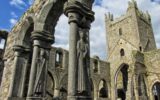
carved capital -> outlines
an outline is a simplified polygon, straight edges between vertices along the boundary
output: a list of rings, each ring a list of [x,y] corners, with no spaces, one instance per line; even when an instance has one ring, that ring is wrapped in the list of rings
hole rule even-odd
[[[79,14],[77,13],[68,13],[69,21],[69,23],[74,22],[78,24],[79,24]]]
[[[46,42],[50,44],[54,43],[54,35],[46,31],[33,31],[31,36],[32,40],[40,40]]]
[[[91,20],[87,19],[85,16],[81,19],[80,23],[80,27],[86,29],[90,29],[91,25]]]
[[[14,44],[13,49],[15,53],[15,56],[20,56],[24,53],[30,52],[30,50],[29,49],[19,45],[15,45]]]
[[[84,6],[88,7],[88,8],[92,9],[92,5],[94,1],[95,0],[69,0],[67,1],[73,3],[77,2],[83,5]]]
[[[92,3],[90,6],[85,6],[89,4],[85,3],[88,1],[82,0],[71,0],[67,2],[66,2],[64,7],[64,11],[65,15],[69,17],[69,13],[72,13],[70,12],[75,13],[76,13],[80,15],[80,18],[83,18],[84,15],[86,18],[87,19],[91,21],[91,22],[94,21],[94,13],[91,8],[92,7]]]

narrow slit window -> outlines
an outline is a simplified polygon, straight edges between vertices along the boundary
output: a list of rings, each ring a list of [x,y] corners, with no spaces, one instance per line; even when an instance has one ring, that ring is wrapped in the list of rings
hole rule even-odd
[[[122,33],[122,28],[119,28],[119,34],[121,37]]]
[[[120,52],[120,56],[125,56],[125,52],[124,49],[121,49]]]

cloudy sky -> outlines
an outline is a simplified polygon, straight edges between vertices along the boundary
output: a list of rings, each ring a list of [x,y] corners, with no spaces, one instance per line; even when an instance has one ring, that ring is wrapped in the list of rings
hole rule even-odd
[[[94,7],[93,5],[93,10],[95,13],[95,20],[92,24],[92,27],[90,31],[90,36],[91,52],[91,56],[96,55],[97,55],[102,59],[106,59],[107,55],[106,44],[106,39],[105,20],[104,15],[110,12],[114,14],[114,17],[117,17],[125,13],[128,5],[128,1],[130,0],[95,0]],[[0,29],[5,29],[9,31],[14,25],[18,20],[23,13],[28,9],[31,4],[32,4],[33,0],[3,0],[3,2],[1,2],[0,7],[1,12],[0,15]],[[146,11],[148,10],[151,15],[152,19],[153,29],[154,32],[157,45],[158,48],[160,48],[160,1],[159,3],[160,0],[137,0],[138,5],[141,10]],[[68,42],[69,34],[68,19],[63,14],[60,18],[58,23],[56,27],[55,38],[56,38],[54,46],[64,48],[68,50],[69,45]]]

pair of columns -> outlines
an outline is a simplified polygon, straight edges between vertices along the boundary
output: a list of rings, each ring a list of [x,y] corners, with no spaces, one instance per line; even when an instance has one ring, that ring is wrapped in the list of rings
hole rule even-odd
[[[93,1],[91,0],[83,1],[79,2],[79,0],[70,0],[66,3],[65,8],[65,13],[69,18],[70,31],[69,40],[69,59],[68,80],[68,100],[91,100],[90,78],[89,65],[89,55],[90,51],[89,46],[89,31],[91,22],[94,20],[94,14],[92,11],[92,5]],[[49,51],[54,39],[51,35],[50,33],[43,31],[39,32],[35,30],[32,34],[33,48],[32,62],[31,66],[29,82],[27,97],[27,100],[40,99],[45,99],[46,93],[45,88],[46,90],[46,81],[48,62]],[[14,53],[16,54],[15,59],[15,64],[13,70],[13,76],[10,88],[9,97],[14,97],[14,93],[16,94],[15,88],[16,88],[15,80],[16,76],[16,70],[19,65],[17,64],[19,61],[19,50]]]
[[[36,33],[36,31],[32,33],[33,47],[32,63],[31,66],[29,82],[28,92],[27,96],[27,100],[31,100],[36,99],[44,100],[46,96],[46,85],[47,79],[48,65],[49,53],[51,46],[51,45],[54,41],[53,42],[54,38],[50,33],[44,31],[40,32],[37,31]]]
[[[24,47],[19,45],[16,45],[13,47],[14,53],[15,51],[14,56],[15,56],[14,59],[14,63],[12,71],[11,81],[9,91],[8,97],[10,97],[7,99],[12,100],[13,98],[14,97],[19,97],[15,99],[22,98],[23,98],[25,86],[26,78],[27,70],[29,55],[28,57],[29,51],[29,49],[25,48]]]
[[[30,57],[29,57],[32,52],[32,61],[31,65],[28,89],[27,98],[26,98],[27,100],[40,99],[44,99],[44,98],[46,95],[46,82],[48,62],[49,51],[53,42],[53,36],[49,33],[44,31],[38,32],[40,31],[34,31],[32,34],[33,47],[33,51],[31,52],[31,48],[30,49],[26,49],[25,47],[19,45],[15,45],[14,48],[15,55],[11,81],[9,90],[8,99],[11,100],[21,100],[25,99],[24,96],[24,91],[27,91],[23,89],[25,89],[28,66],[28,64]]]
[[[92,4],[91,0],[80,2],[69,0],[65,5],[65,9],[64,11],[66,15],[69,19],[70,30],[69,39],[69,58],[68,77],[68,100],[91,100],[91,92],[90,75],[89,66],[90,68],[89,61],[90,48],[89,45],[89,35],[90,25],[91,23],[94,19],[94,14],[92,11]]]

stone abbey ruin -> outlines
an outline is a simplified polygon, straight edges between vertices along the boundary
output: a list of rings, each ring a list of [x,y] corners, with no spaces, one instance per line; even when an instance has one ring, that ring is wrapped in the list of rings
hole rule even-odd
[[[134,0],[129,1],[125,15],[118,18],[114,19],[113,15],[109,13],[105,15],[106,31],[108,58],[104,61],[100,60],[98,56],[90,57],[89,31],[91,27],[91,24],[94,20],[94,13],[92,10],[92,5],[95,0],[35,0],[35,1],[9,33],[2,30],[0,32],[0,37],[6,40],[4,48],[0,50],[0,100],[160,100],[160,49],[157,49],[152,28],[150,15],[141,11]],[[61,14],[65,14],[68,18],[68,24],[70,28],[69,37],[69,51],[59,48],[54,47],[54,37],[55,27]]]

